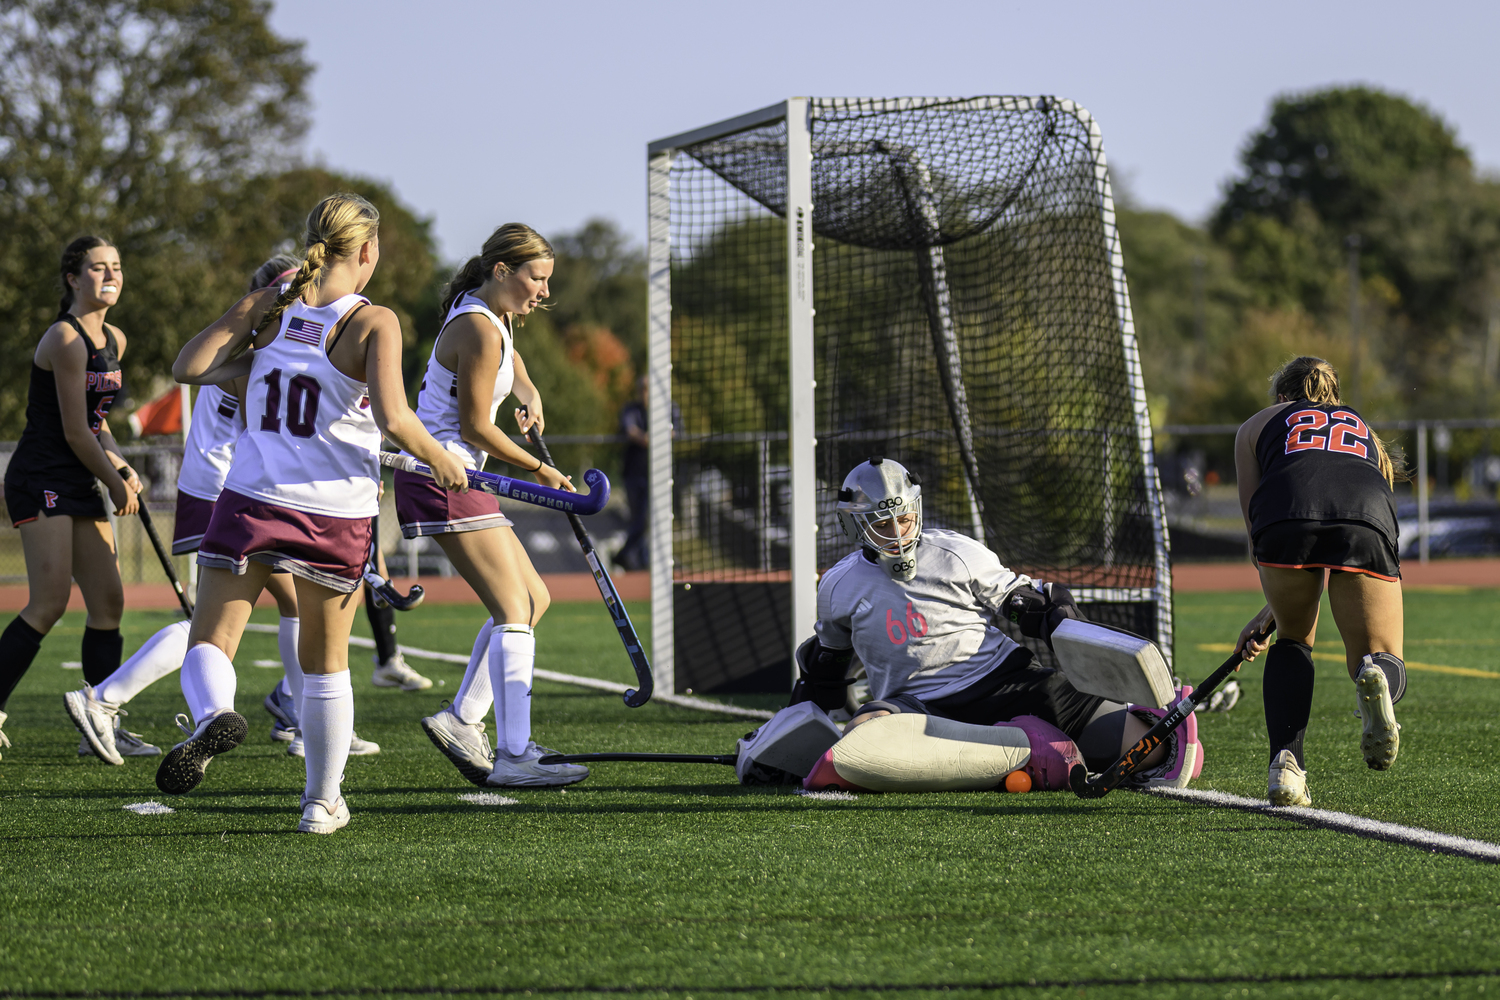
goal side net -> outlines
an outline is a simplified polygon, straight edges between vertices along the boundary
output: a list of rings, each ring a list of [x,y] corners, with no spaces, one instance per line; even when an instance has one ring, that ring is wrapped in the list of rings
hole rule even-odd
[[[925,523],[978,537],[1016,571],[1070,585],[1089,616],[1157,640],[1171,663],[1172,627],[1168,537],[1105,157],[1096,123],[1081,106],[1056,98],[986,97],[969,99],[796,99],[649,146],[650,222],[653,646],[659,684],[701,691],[787,691],[793,647],[814,627],[816,575],[852,550],[833,517],[836,489],[851,466],[877,453],[899,461],[922,477]]]

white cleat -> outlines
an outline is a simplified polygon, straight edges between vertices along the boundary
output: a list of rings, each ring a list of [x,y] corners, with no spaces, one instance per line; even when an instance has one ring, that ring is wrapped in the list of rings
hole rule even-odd
[[[1269,767],[1268,790],[1268,798],[1272,806],[1311,806],[1311,801],[1306,782],[1306,775],[1290,750],[1281,750],[1276,756]]]
[[[116,750],[123,757],[144,757],[157,756],[161,754],[160,748],[146,742],[140,735],[123,729],[117,717],[114,722],[115,729],[114,740]],[[86,737],[81,739],[77,753],[79,757],[97,756]],[[125,714],[123,708],[120,713]]]
[[[493,754],[483,722],[469,724],[461,721],[449,706],[421,720],[420,724],[434,746],[448,758],[465,778],[475,785],[484,786],[493,769]]]
[[[350,814],[344,799],[340,797],[332,805],[321,799],[303,799],[303,810],[297,829],[298,833],[331,834],[347,826],[350,820]]]
[[[492,768],[484,783],[488,787],[554,787],[572,784],[584,780],[589,774],[588,768],[577,764],[556,764],[544,765],[539,763],[540,757],[557,752],[530,742],[521,754],[513,756],[498,748],[495,752]]]
[[[8,748],[12,746],[11,742],[3,731],[4,724],[8,717],[4,711],[0,711],[0,749]]]
[[[1366,655],[1361,669],[1355,680],[1358,706],[1362,720],[1361,750],[1368,767],[1377,770],[1388,770],[1396,759],[1399,749],[1399,725],[1396,721],[1386,673]]]
[[[124,761],[116,745],[116,732],[118,707],[96,698],[93,687],[86,685],[82,689],[68,692],[64,695],[65,709],[82,736],[79,752],[81,756],[92,755],[112,765],[122,765]]]
[[[405,663],[402,654],[398,651],[391,660],[383,662],[375,660],[376,665],[372,675],[372,683],[378,687],[398,687],[404,691],[419,691],[431,688],[434,684],[430,679],[420,674]]]
[[[376,755],[381,752],[380,745],[372,741],[364,740],[355,733],[351,736],[349,756],[365,756]],[[305,745],[301,729],[292,730],[293,736],[286,749],[287,755],[301,758],[305,758]]]

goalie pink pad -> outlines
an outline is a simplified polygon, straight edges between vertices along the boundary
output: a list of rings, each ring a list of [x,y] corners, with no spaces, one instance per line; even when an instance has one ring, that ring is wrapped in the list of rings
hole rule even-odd
[[[1168,760],[1156,768],[1140,771],[1128,778],[1128,785],[1139,787],[1163,786],[1177,788],[1186,787],[1189,782],[1201,774],[1204,758],[1203,746],[1199,739],[1196,714],[1190,712],[1184,721],[1167,739]],[[1134,705],[1130,706],[1130,712],[1149,726],[1161,720],[1185,697],[1193,691],[1192,685],[1184,685],[1165,709]]]
[[[996,725],[1020,728],[1027,736],[1031,750],[1030,758],[1022,769],[1031,777],[1033,790],[1064,790],[1069,788],[1069,773],[1074,764],[1083,764],[1083,758],[1075,743],[1061,730],[1037,717],[1028,714]]]

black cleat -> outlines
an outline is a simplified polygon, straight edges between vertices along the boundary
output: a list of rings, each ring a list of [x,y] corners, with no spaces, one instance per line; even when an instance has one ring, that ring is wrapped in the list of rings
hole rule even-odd
[[[248,721],[236,712],[228,711],[215,716],[197,730],[189,730],[184,723],[186,716],[178,715],[178,725],[189,733],[189,738],[173,747],[165,756],[156,774],[156,784],[162,792],[175,795],[185,794],[200,785],[208,765],[214,756],[233,750],[243,742],[248,734]]]

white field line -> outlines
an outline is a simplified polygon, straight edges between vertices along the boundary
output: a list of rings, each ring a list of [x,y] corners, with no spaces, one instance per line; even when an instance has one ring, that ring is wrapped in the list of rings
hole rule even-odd
[[[731,706],[695,697],[666,693],[653,693],[651,701],[675,706],[764,721],[772,717],[774,712]],[[625,684],[545,670],[536,670],[533,675],[539,679],[622,694],[629,688]],[[397,648],[405,655],[431,660],[467,666],[470,656],[428,650],[402,645]],[[248,623],[245,630],[268,634],[278,634],[278,627],[256,623]],[[350,636],[350,645],[366,648],[374,648],[373,640],[358,636]]]
[[[1367,838],[1402,844],[1433,852],[1449,854],[1487,862],[1500,863],[1500,845],[1423,829],[1375,820],[1340,812],[1302,807],[1275,807],[1261,800],[1203,789],[1152,788],[1149,794],[1207,805],[1258,813],[1295,822],[1314,828],[1327,829]]]

